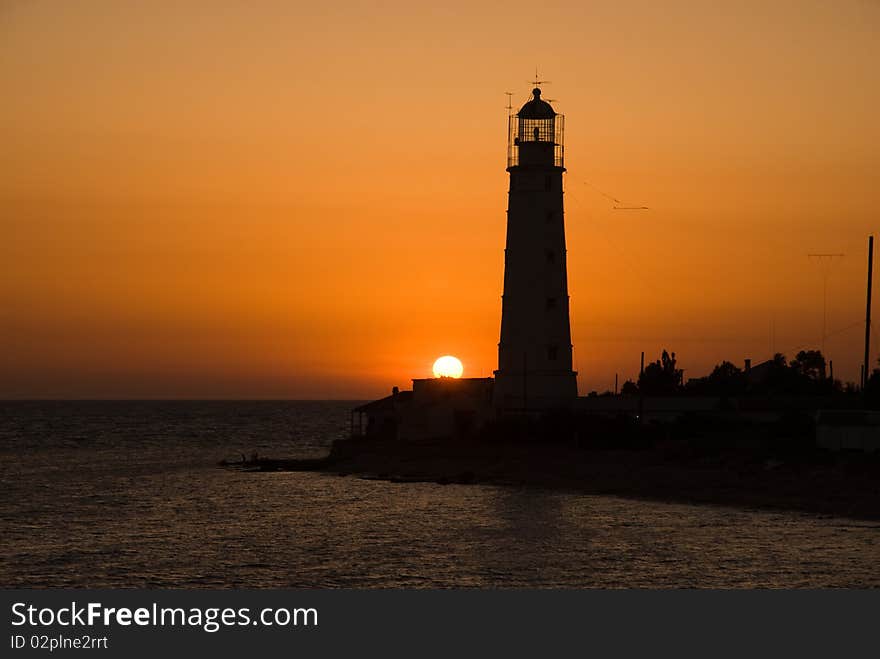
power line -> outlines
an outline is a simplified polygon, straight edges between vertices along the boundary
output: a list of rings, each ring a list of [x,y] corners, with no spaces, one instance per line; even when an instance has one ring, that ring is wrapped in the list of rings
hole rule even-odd
[[[864,326],[864,320],[860,320],[843,327],[839,328],[827,334],[825,338],[830,338],[857,327]],[[809,347],[814,344],[807,342],[776,352],[783,354],[792,353]]]

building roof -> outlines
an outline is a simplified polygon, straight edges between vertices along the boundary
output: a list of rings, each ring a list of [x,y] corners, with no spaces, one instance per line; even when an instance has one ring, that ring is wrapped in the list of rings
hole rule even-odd
[[[395,404],[406,404],[411,400],[413,391],[401,391],[396,394],[393,394],[384,398],[369,402],[355,408],[352,412],[367,413],[378,413],[384,411],[391,411]]]
[[[490,377],[471,378],[459,377],[461,378],[441,377],[430,377],[428,378],[412,378],[412,382],[432,382],[437,384],[440,386],[456,386],[461,387],[471,383],[486,383],[494,381],[494,378]]]
[[[771,359],[752,366],[745,372],[747,381],[751,384],[759,384],[765,381],[769,375],[773,372],[776,362]]]
[[[541,94],[540,88],[533,88],[533,98],[524,104],[516,116],[522,119],[549,119],[554,118],[556,114],[552,107],[548,102],[544,101],[540,98]]]

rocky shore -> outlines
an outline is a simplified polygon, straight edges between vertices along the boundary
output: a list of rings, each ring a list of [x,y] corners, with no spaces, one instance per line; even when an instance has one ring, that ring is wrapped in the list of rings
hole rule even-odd
[[[395,482],[433,482],[443,484],[480,484],[547,488],[584,493],[676,502],[796,510],[817,514],[880,520],[880,457],[862,454],[846,455],[812,451],[783,455],[739,448],[696,447],[693,442],[664,441],[652,446],[628,449],[608,448],[587,448],[570,443],[443,440],[414,443],[377,439],[353,439],[336,442],[327,458],[291,460],[263,458],[221,464],[227,467],[252,471],[314,471]]]

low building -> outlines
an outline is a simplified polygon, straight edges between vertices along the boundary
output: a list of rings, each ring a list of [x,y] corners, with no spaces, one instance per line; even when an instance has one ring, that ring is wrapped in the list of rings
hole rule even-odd
[[[412,391],[400,391],[395,387],[391,396],[354,408],[352,420],[352,434],[373,437],[395,438],[408,441],[426,439],[467,437],[479,431],[495,414],[492,402],[494,378],[427,378],[413,380]]]

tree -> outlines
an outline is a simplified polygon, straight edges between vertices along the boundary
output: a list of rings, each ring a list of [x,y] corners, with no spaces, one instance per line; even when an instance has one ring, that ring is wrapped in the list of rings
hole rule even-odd
[[[729,396],[742,393],[745,388],[746,383],[745,376],[742,370],[732,363],[726,360],[715,366],[712,372],[707,379],[708,388],[710,392],[716,395]]]
[[[820,350],[802,350],[797,355],[795,359],[791,361],[789,368],[799,375],[813,382],[825,381],[826,375],[826,364],[825,359]]]
[[[621,395],[627,396],[632,395],[638,395],[639,389],[636,383],[628,379],[623,384],[620,391]]]
[[[640,392],[650,395],[668,395],[676,393],[680,387],[683,373],[680,369],[676,369],[676,362],[675,353],[669,353],[664,349],[660,360],[647,365],[639,378],[638,387]]]

